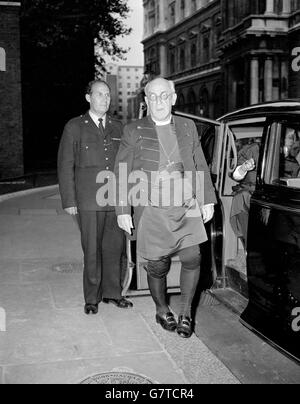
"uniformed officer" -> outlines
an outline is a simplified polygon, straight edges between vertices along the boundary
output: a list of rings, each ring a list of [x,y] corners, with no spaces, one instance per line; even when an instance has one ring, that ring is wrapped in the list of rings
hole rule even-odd
[[[101,301],[114,304],[120,308],[132,308],[132,303],[121,297],[121,258],[124,251],[124,235],[118,226],[113,205],[99,199],[98,189],[105,184],[97,183],[97,175],[106,170],[108,174],[104,181],[109,180],[109,174],[113,171],[116,155],[119,149],[122,126],[120,122],[109,117],[107,113],[110,105],[111,96],[109,87],[105,81],[96,80],[88,84],[85,97],[90,106],[89,111],[84,115],[73,119],[66,124],[60,145],[58,156],[58,176],[63,208],[69,215],[77,215],[81,234],[81,238],[84,257],[84,280],[83,284],[85,303],[84,310],[86,314],[98,314],[98,305]]]
[[[156,322],[168,331],[176,331],[182,338],[189,338],[193,331],[193,320],[191,316],[191,307],[200,275],[200,244],[208,241],[204,223],[212,219],[216,202],[216,198],[209,171],[198,137],[197,129],[193,121],[172,115],[172,107],[176,101],[176,95],[174,83],[158,77],[148,84],[145,89],[147,106],[150,114],[145,118],[126,126],[117,158],[115,169],[119,191],[116,209],[119,226],[130,234],[134,225],[137,232],[137,253],[147,261],[148,283],[156,308]],[[171,257],[178,254],[182,264],[181,279],[181,305],[178,324],[168,305],[166,296],[167,276],[170,269]],[[142,179],[138,187],[140,196],[148,194],[146,198],[141,197],[141,203],[133,204],[132,197],[134,188],[131,182],[125,184],[121,179],[121,170],[126,165],[129,174],[138,174]],[[131,207],[127,202],[134,206],[134,224],[131,217]]]

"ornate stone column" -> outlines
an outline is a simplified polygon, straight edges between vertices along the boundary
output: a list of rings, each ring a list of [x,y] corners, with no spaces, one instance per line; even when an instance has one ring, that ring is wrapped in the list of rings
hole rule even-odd
[[[256,104],[259,102],[259,61],[258,57],[252,57],[251,62],[251,75],[250,79],[251,83],[250,94],[250,99],[251,105]]]
[[[281,59],[281,98],[283,99],[288,98],[289,94],[288,87],[289,74],[289,70],[288,61],[283,59],[282,61]]]
[[[291,0],[283,0],[283,11],[282,9],[283,14],[289,14],[291,11]]]
[[[264,99],[266,102],[274,100],[273,99],[273,61],[271,56],[267,56],[266,60],[265,61],[264,80]]]
[[[166,77],[168,73],[167,68],[167,54],[166,45],[163,43],[161,43],[160,46],[160,74],[162,77]]]
[[[266,3],[266,14],[273,14],[274,12],[274,0],[267,0]]]

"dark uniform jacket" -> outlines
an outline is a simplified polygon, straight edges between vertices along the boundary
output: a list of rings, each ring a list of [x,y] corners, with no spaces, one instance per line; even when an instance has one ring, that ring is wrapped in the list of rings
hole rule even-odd
[[[101,171],[105,170],[109,172],[113,172],[115,162],[115,158],[120,145],[120,140],[122,133],[122,123],[107,116],[104,137],[88,113],[86,114],[73,119],[66,124],[60,144],[58,155],[58,173],[60,190],[63,208],[77,207],[81,210],[90,211],[104,211],[114,210],[114,206],[100,207],[96,199],[97,192],[103,184],[96,184],[97,176]]]
[[[128,186],[127,196],[130,191],[130,187],[135,185],[125,184],[121,179],[119,168],[120,163],[127,163],[128,174],[134,171],[140,171],[145,172],[148,178],[148,188],[143,191],[149,192],[149,184],[151,184],[151,172],[158,172],[160,159],[160,151],[157,133],[155,129],[155,125],[149,115],[141,120],[135,122],[125,127],[119,151],[116,160],[115,172],[117,181],[117,189],[118,193],[116,205],[116,215],[131,214],[132,209],[130,205],[123,197],[126,193],[123,186]],[[205,204],[217,204],[216,197],[209,170],[200,144],[196,127],[193,121],[182,117],[173,116],[178,142],[180,154],[185,171],[193,172],[196,177],[196,171],[202,171],[204,174],[204,189],[197,195],[197,188],[193,182],[194,197],[196,197],[201,205]],[[135,228],[137,229],[140,218],[143,212],[144,207],[140,206],[134,208],[135,218]]]

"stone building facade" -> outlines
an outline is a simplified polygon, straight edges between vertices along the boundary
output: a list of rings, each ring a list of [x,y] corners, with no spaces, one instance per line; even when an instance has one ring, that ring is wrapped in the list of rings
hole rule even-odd
[[[16,2],[0,1],[0,178],[5,178],[23,175],[23,144],[22,121],[21,73],[20,62],[20,40],[19,21],[20,3]]]
[[[300,14],[300,2],[296,0],[261,0],[257,1],[241,0],[229,0],[221,2],[224,31],[218,46],[221,62],[226,92],[225,97],[225,108],[229,111],[242,107],[246,105],[294,97],[300,97],[300,86],[295,85],[299,78],[293,75],[291,60],[293,49],[297,47],[296,43],[300,44],[300,27],[298,26]]]
[[[178,94],[178,109],[215,118],[225,113],[250,104],[292,97],[300,97],[299,73],[300,67],[300,0],[144,0],[144,47],[146,71],[154,76],[160,75],[175,81]]]

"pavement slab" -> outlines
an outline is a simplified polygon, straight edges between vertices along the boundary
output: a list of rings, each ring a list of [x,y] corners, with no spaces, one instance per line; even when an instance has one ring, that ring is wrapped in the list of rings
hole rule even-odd
[[[32,315],[33,312],[47,310],[54,307],[53,301],[49,286],[46,284],[21,284],[0,283],[0,306],[6,310],[8,324],[11,318],[12,319],[26,318]]]
[[[21,278],[22,282],[56,282],[59,284],[64,281],[69,282],[74,280],[79,283],[83,282],[82,281],[83,271],[83,265],[82,260],[75,261],[71,262],[70,258],[62,257],[61,258],[51,259],[25,260],[21,262],[20,266],[20,270]],[[62,269],[61,273],[58,269]]]
[[[83,293],[82,276],[79,277],[78,275],[72,276],[67,277],[59,277],[54,281],[50,281],[49,285],[55,308],[65,310],[76,308],[81,311],[83,311],[84,302]]]
[[[8,321],[6,334],[2,337],[3,341],[0,352],[0,365],[3,366],[46,363],[83,359],[112,356],[116,355],[116,351],[106,330],[103,321],[99,318],[89,318],[85,315],[80,313],[76,310],[61,311],[45,310],[33,311],[29,316],[29,315]]]
[[[20,214],[20,210],[17,208],[6,207],[4,208],[0,208],[0,215],[18,215]]]
[[[0,286],[1,284],[12,283],[16,283],[16,284],[20,283],[21,279],[20,265],[19,261],[13,260],[14,261],[8,260],[1,260],[0,263]]]
[[[29,259],[36,259],[64,257],[72,257],[73,260],[78,260],[82,258],[82,252],[78,227],[73,220],[67,216],[34,216],[30,215],[20,216],[13,216],[3,215],[1,218],[0,253],[1,259],[7,260],[13,257],[20,260]]]
[[[29,215],[50,216],[57,216],[57,212],[56,209],[32,209],[26,208],[28,209],[20,209],[20,215]]]
[[[74,361],[50,363],[35,365],[28,365],[15,367],[11,366],[5,368],[5,373],[3,377],[5,384],[78,384],[89,377],[106,372],[126,372],[138,374],[146,377],[155,383],[166,384],[177,384],[182,385],[188,383],[181,371],[171,363],[167,355],[163,352],[158,353],[144,354],[134,354],[108,357],[104,358],[97,358],[89,360],[78,360]]]
[[[164,348],[168,353],[174,362],[183,372],[187,380],[192,384],[240,384],[239,380],[235,377],[227,367],[207,348],[208,347],[194,335],[188,340],[180,338],[176,333],[169,333],[164,331],[155,321],[155,310],[150,303],[148,298],[140,298],[135,300],[135,304],[141,312],[144,319],[149,328],[156,336]]]

